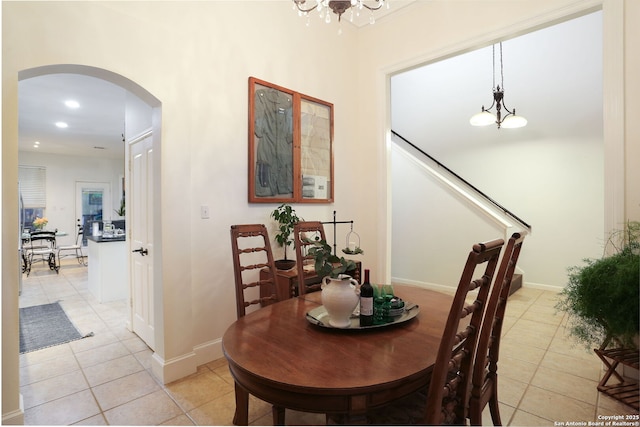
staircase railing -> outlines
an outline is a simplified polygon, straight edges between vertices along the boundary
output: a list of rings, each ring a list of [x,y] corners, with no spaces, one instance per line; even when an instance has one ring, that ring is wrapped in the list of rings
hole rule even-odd
[[[523,220],[506,208],[473,185],[423,150],[396,132],[392,130],[391,134],[397,138],[417,152],[422,156],[427,158],[439,168],[445,171],[449,175],[464,185],[488,204],[516,222],[530,233],[532,228],[528,223]]]

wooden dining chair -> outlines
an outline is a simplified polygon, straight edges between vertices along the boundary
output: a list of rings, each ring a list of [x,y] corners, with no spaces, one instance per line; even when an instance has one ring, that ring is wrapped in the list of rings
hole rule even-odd
[[[425,423],[430,425],[453,424],[466,424],[471,376],[478,337],[490,289],[504,240],[497,239],[489,242],[474,245],[467,258],[449,314],[438,352],[427,394]],[[485,270],[481,277],[473,279],[477,268],[485,264]],[[476,290],[477,294],[473,303],[468,304],[467,299],[470,293]],[[469,324],[460,321],[470,316]]]
[[[247,308],[253,305],[262,305],[269,302],[276,302],[285,298],[280,295],[276,283],[276,271],[267,229],[263,224],[231,225],[231,236],[237,309],[237,318],[244,316]]]
[[[514,233],[508,241],[502,256],[501,262],[489,298],[485,312],[485,318],[479,335],[476,356],[473,369],[471,395],[469,407],[469,419],[471,425],[482,425],[482,412],[488,403],[493,425],[502,425],[498,403],[498,385],[497,366],[499,354],[502,326],[508,298],[514,273],[525,236],[524,233]]]
[[[236,296],[237,318],[245,316],[247,308],[253,305],[261,305],[281,301],[287,297],[280,295],[276,280],[276,270],[269,237],[266,227],[262,224],[244,224],[242,225],[232,225],[230,229],[232,248]],[[248,392],[241,388],[236,382],[235,387],[236,411],[233,421],[236,425],[238,408],[248,408],[249,400]],[[274,425],[284,425],[285,409],[274,405],[272,409]],[[252,297],[246,294],[253,292]]]
[[[367,422],[373,424],[389,424],[398,425],[415,424],[438,425],[446,424],[459,425],[466,424],[470,391],[471,377],[479,333],[491,285],[497,266],[501,250],[504,245],[504,239],[497,239],[488,242],[475,244],[469,254],[461,275],[439,346],[430,381],[423,389],[385,407],[372,410],[367,413]],[[484,265],[484,271],[480,276],[479,271]]]
[[[316,277],[313,269],[314,261],[313,257],[307,254],[309,247],[313,244],[309,240],[326,240],[326,237],[323,224],[318,221],[301,221],[294,225],[294,245],[296,253],[296,263],[298,283],[298,295],[303,295],[307,293],[320,290],[322,277]],[[305,265],[311,265],[311,271],[305,271]]]

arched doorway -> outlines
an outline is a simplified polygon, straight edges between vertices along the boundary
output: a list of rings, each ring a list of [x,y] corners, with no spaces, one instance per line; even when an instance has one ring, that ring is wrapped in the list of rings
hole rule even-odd
[[[142,198],[131,187],[130,174],[148,176],[146,172],[136,173],[137,163],[129,160],[131,151],[128,147],[133,146],[143,139],[152,150],[158,151],[160,140],[160,101],[139,85],[123,76],[100,68],[78,65],[63,64],[39,67],[21,71],[18,76],[19,82],[51,76],[66,76],[73,81],[82,81],[85,85],[87,80],[99,82],[108,88],[112,87],[118,92],[117,101],[121,103],[121,135],[117,135],[122,148],[122,177],[117,179],[112,186],[117,198],[122,197],[127,208],[124,217],[127,222],[127,241],[125,246],[127,265],[122,267],[128,272],[133,271],[129,267],[138,254],[132,254],[129,241],[136,224],[160,224],[159,218],[155,218],[160,210],[143,204],[131,203]],[[162,332],[149,323],[162,317],[162,307],[155,307],[153,294],[161,289],[161,275],[150,275],[152,283],[140,283],[140,275],[126,274],[127,286],[130,310],[127,320],[128,327],[142,338],[152,350],[162,339]],[[160,227],[149,227],[145,232],[148,241],[160,241]],[[152,270],[155,263],[160,263],[161,254],[151,252],[145,259],[147,268]],[[156,174],[160,174],[160,162],[158,156],[153,156],[150,164],[143,165]],[[153,187],[153,179],[149,179],[151,186],[143,186],[154,195],[151,199],[159,203],[158,188]],[[139,311],[137,307],[145,307],[143,321],[133,322]],[[139,289],[144,289],[148,301],[139,304],[140,294]],[[86,144],[93,145],[91,136],[86,137]],[[62,208],[75,213],[76,209],[72,206]],[[105,149],[98,144],[92,148]],[[141,331],[141,325],[146,325],[146,329]],[[105,97],[111,96],[103,92]]]

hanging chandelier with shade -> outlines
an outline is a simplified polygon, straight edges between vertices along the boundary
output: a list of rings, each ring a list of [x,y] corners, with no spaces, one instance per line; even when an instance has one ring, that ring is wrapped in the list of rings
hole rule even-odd
[[[493,45],[493,101],[490,107],[486,109],[483,105],[481,111],[470,118],[470,124],[474,126],[484,126],[497,124],[498,129],[503,128],[518,128],[526,126],[528,120],[523,117],[516,114],[515,108],[510,111],[504,103],[504,89],[502,43],[499,43],[500,51],[500,84],[496,86],[495,53],[495,45]],[[496,111],[495,114],[490,111],[495,105]],[[506,111],[506,115],[502,116],[502,107]]]

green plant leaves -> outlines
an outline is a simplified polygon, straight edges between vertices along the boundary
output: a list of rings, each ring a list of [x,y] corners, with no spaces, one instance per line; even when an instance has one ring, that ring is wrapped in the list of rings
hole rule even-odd
[[[278,231],[280,232],[275,235],[276,242],[281,246],[285,248],[284,255],[284,259],[287,259],[286,252],[286,247],[291,245],[294,242],[289,237],[293,231],[295,224],[299,222],[300,220],[292,206],[284,203],[271,212],[270,216],[279,223]]]
[[[560,294],[560,300],[555,308],[570,314],[570,333],[588,347],[595,345],[599,346],[612,338],[625,347],[635,347],[634,341],[637,337],[640,330],[640,255],[637,251],[638,245],[638,235],[632,231],[637,230],[637,223],[631,222],[623,234],[627,240],[622,245],[616,246],[618,252],[600,259],[584,259],[584,266],[575,266],[568,269],[568,284]]]
[[[356,269],[356,263],[334,254],[333,255],[331,247],[325,240],[318,240],[304,239],[308,243],[312,243],[312,244],[307,253],[312,256],[315,262],[314,266],[316,273],[319,277],[329,276],[335,278],[348,271]]]

